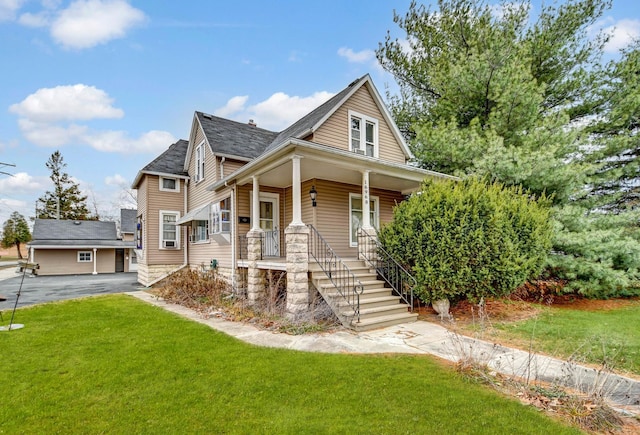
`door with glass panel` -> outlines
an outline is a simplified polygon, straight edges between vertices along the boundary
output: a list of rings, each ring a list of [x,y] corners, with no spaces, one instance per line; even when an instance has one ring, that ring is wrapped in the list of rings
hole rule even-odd
[[[261,196],[259,203],[260,209],[260,228],[264,231],[263,256],[280,257],[280,237],[278,225],[278,198],[267,198]]]

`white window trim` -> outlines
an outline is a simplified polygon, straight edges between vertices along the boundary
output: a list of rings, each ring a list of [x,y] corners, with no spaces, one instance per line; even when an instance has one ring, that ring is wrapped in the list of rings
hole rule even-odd
[[[354,193],[349,193],[349,241],[351,247],[357,247],[357,238],[355,242],[351,240],[351,236],[353,233],[352,210],[352,199],[362,199],[362,195]],[[376,207],[374,211],[375,213],[372,220],[371,224],[374,228],[379,229],[380,227],[379,223],[380,205],[379,196],[370,196],[370,202],[376,202]]]
[[[93,252],[91,251],[78,251],[77,254],[77,262],[82,263],[92,263],[93,261]],[[88,253],[88,260],[81,260],[81,254],[85,254],[86,256]]]
[[[179,179],[171,177],[162,177],[161,175],[160,179],[159,188],[160,191],[175,192],[180,192],[180,183]],[[165,188],[163,182],[166,179],[175,180],[175,189],[173,189]]]
[[[211,243],[209,238],[211,233],[211,220],[201,221],[197,220],[192,222],[195,224],[191,227],[191,243],[196,244]],[[199,222],[206,222],[205,238],[201,239],[197,239],[198,233],[197,228],[200,228],[194,223]]]
[[[205,141],[203,140],[195,149],[195,167],[194,180],[196,184],[204,180],[205,178],[205,156],[206,152]]]
[[[348,128],[349,134],[348,151],[354,152],[352,148],[352,134],[351,121],[352,117],[355,117],[361,119],[361,135],[360,139],[361,143],[361,149],[365,152],[364,156],[366,156],[366,123],[369,122],[374,124],[374,153],[373,157],[378,159],[379,155],[379,123],[377,119],[368,116],[361,113],[350,110],[348,112]]]
[[[211,217],[209,227],[210,234],[230,234],[231,232],[232,219],[231,200],[231,196],[225,196],[218,201],[211,203]],[[224,200],[228,200],[229,204],[229,209],[224,210],[226,212],[229,214],[229,220],[224,222],[228,222],[229,226],[229,231],[222,231],[222,218],[221,213],[224,211],[220,207],[220,203],[224,201]],[[217,214],[219,217],[217,227],[214,223],[214,216]]]
[[[181,231],[180,226],[176,225],[176,232],[175,247],[164,247],[163,226],[163,215],[176,215],[176,222],[180,217],[180,212],[172,210],[159,210],[159,232],[158,236],[159,242],[159,249],[164,250],[174,250],[180,248],[180,233]]]

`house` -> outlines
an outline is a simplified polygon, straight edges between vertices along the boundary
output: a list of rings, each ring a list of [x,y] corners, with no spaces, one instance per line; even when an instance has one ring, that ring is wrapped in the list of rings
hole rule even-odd
[[[252,120],[246,124],[195,111],[188,140],[180,140],[138,172],[132,187],[138,191],[137,244],[139,283],[149,286],[181,267],[214,268],[239,291],[245,291],[249,302],[254,303],[264,295],[265,273],[269,270],[281,270],[287,273],[287,314],[295,316],[307,311],[314,292],[319,292],[345,325],[359,330],[416,319],[411,312],[410,280],[395,264],[391,273],[384,273],[392,264],[378,249],[375,230],[392,219],[392,208],[407,195],[417,190],[425,178],[445,178],[449,176],[417,168],[409,163],[412,155],[369,75],[365,75],[280,133],[259,128]]]
[[[36,219],[34,224],[32,241],[28,245],[30,262],[39,264],[38,275],[94,274],[127,272],[131,271],[131,257],[129,253],[135,246],[135,241],[124,241],[117,236],[116,223],[99,221],[76,220]]]

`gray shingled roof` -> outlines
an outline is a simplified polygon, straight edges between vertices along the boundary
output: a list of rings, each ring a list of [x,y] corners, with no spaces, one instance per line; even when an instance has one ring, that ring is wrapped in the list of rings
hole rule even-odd
[[[66,220],[44,219],[35,219],[32,241],[53,240],[117,240],[116,222],[91,221],[81,220],[82,221]]]
[[[121,209],[120,228],[121,233],[135,233],[136,225],[137,214],[137,210],[133,209]]]
[[[188,173],[184,171],[184,164],[188,145],[188,141],[181,139],[169,146],[170,147],[142,169],[142,172],[153,172],[171,174],[184,176],[188,176]]]
[[[361,81],[365,76],[364,76],[355,80],[344,89],[321,105],[287,128],[278,134],[274,140],[270,144],[265,151],[267,151],[275,147],[287,139],[293,137],[293,138],[304,139],[299,135],[304,135],[326,115],[350,92],[352,87]]]
[[[248,158],[253,159],[263,153],[268,144],[270,144],[279,133],[257,127],[249,124],[237,122],[196,111],[195,113],[203,129],[205,135],[212,151],[217,154],[223,154]]]

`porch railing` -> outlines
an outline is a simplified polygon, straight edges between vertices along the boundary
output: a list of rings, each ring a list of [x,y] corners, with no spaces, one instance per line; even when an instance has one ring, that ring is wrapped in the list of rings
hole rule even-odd
[[[338,292],[342,300],[346,302],[353,311],[357,322],[360,322],[360,297],[364,288],[362,284],[340,257],[336,254],[330,246],[316,229],[310,224],[308,224],[310,231],[308,247],[310,256],[315,260],[330,280],[333,285]]]
[[[417,286],[417,282],[413,276],[402,266],[386,251],[378,240],[364,231],[359,231],[358,238],[359,252],[367,263],[376,270],[377,274],[388,283],[409,307],[413,312],[414,300],[414,293],[413,289]]]
[[[278,257],[286,255],[286,246],[280,244],[280,231],[276,230],[272,231],[266,231],[261,235],[260,242],[261,249],[260,250],[260,261],[266,257]],[[248,259],[248,241],[247,234],[242,234],[238,236],[238,255],[239,259],[244,260]]]

